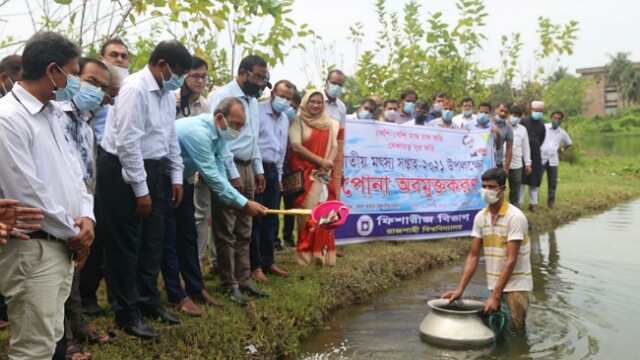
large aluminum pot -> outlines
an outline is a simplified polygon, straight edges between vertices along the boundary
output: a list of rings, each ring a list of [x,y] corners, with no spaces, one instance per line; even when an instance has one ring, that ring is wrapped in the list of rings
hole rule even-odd
[[[422,322],[419,328],[422,339],[427,342],[438,345],[450,347],[474,347],[481,346],[492,343],[494,335],[490,328],[485,325],[479,315],[482,311],[484,307],[484,303],[480,301],[467,299],[463,300],[457,300],[450,304],[448,300],[444,299],[438,299],[427,302],[432,309]]]

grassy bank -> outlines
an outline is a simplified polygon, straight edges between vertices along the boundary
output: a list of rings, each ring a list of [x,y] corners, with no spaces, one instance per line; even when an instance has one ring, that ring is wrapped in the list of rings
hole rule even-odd
[[[370,299],[375,294],[423,271],[455,261],[463,261],[470,241],[463,239],[450,239],[437,241],[391,243],[381,242],[345,246],[340,249],[347,254],[334,268],[296,267],[291,253],[278,256],[279,265],[292,272],[292,276],[285,279],[271,277],[271,283],[259,287],[273,296],[269,299],[253,301],[249,307],[241,308],[228,303],[221,309],[207,308],[204,317],[197,319],[186,319],[182,325],[171,327],[153,323],[164,334],[159,342],[142,342],[113,329],[113,313],[104,318],[90,319],[94,328],[101,331],[114,331],[116,335],[112,344],[104,347],[90,347],[95,359],[201,359],[220,359],[247,358],[247,347],[253,345],[257,350],[254,358],[291,358],[296,356],[300,340],[323,328],[325,321],[333,310]],[[605,210],[617,204],[640,196],[640,172],[624,171],[631,164],[638,164],[639,156],[627,158],[582,158],[575,164],[561,163],[556,210],[546,209],[546,185],[541,189],[540,214],[527,213],[532,231],[544,231],[582,216]],[[7,351],[9,332],[4,330],[0,335],[0,355]],[[206,273],[207,289],[214,291],[218,280]],[[214,296],[222,295],[214,292]]]
[[[567,123],[562,126],[568,128],[572,136],[582,137],[595,136],[621,136],[640,135],[640,106],[636,106],[618,110],[615,114],[600,116],[595,116],[592,118],[587,118],[580,116],[572,116]]]

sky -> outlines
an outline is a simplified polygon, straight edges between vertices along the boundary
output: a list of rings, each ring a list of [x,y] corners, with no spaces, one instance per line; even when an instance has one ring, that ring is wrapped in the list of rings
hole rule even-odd
[[[636,35],[637,24],[640,13],[640,0],[486,0],[487,24],[482,31],[489,39],[483,43],[483,50],[477,54],[475,59],[485,68],[499,68],[500,62],[499,52],[501,35],[519,32],[525,45],[520,61],[527,67],[531,62],[537,41],[536,29],[538,16],[547,16],[555,23],[565,23],[571,20],[579,21],[579,29],[573,55],[563,57],[559,63],[574,73],[576,68],[603,66],[608,62],[608,54],[620,52],[629,52],[633,60],[640,61],[640,49]],[[322,43],[329,51],[309,51],[305,54],[295,50],[287,55],[284,63],[270,70],[272,80],[288,79],[300,86],[305,86],[310,82],[317,86],[323,85],[325,75],[323,69],[317,69],[315,57],[325,58],[335,64],[349,75],[355,71],[356,53],[353,43],[347,38],[350,34],[349,27],[360,21],[364,26],[365,37],[360,50],[374,50],[374,42],[377,32],[380,28],[374,6],[375,0],[296,0],[290,15],[299,24],[306,23],[322,37]],[[0,41],[9,35],[27,36],[34,31],[27,15],[25,1],[35,4],[37,0],[11,0],[10,4],[0,7]],[[458,15],[454,0],[419,0],[423,17],[429,12],[443,12],[443,20],[449,24],[457,23]],[[387,0],[387,9],[400,12],[407,0]],[[135,29],[136,34],[149,32],[148,22]],[[0,49],[0,56],[6,55],[8,50]],[[308,43],[307,48],[312,49],[314,44]]]

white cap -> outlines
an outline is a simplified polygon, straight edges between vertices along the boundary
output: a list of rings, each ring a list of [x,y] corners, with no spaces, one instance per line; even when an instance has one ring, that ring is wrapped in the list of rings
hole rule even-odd
[[[540,101],[532,101],[531,105],[532,109],[534,107],[540,107],[544,108],[544,102]]]

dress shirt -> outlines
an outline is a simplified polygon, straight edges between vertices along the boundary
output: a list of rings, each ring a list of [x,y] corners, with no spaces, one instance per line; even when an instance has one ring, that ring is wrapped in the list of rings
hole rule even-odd
[[[523,159],[525,166],[531,166],[531,156],[528,133],[526,128],[521,125],[513,126],[513,132],[514,134],[512,152],[512,158],[511,163],[509,167],[511,169],[519,169],[523,167]]]
[[[430,108],[429,113],[425,121],[425,122],[429,122],[438,118],[441,118],[441,113],[440,115],[436,115],[432,108],[431,110]]]
[[[463,116],[465,115],[461,114],[457,114],[452,120],[452,121],[457,127],[461,129],[465,127],[468,124],[473,122],[477,122],[477,116],[476,114],[472,114],[469,118]]]
[[[209,112],[213,113],[217,105],[223,100],[228,97],[233,97],[237,98],[243,103],[246,116],[246,124],[242,129],[238,138],[226,142],[228,149],[225,161],[228,178],[233,180],[240,177],[234,162],[234,157],[240,160],[245,161],[251,160],[254,174],[264,174],[261,155],[258,142],[260,128],[259,119],[258,103],[255,97],[245,95],[235,79],[229,83],[217,90],[213,96],[209,106]]]
[[[446,128],[446,127],[442,118],[438,118],[429,122],[428,125],[434,127]],[[449,128],[452,129],[460,129],[460,127],[459,127],[452,121]]]
[[[546,164],[548,161],[550,166],[558,166],[559,164],[558,149],[563,141],[566,147],[572,145],[572,141],[567,132],[559,126],[558,128],[554,129],[550,123],[547,124],[545,124],[546,130],[546,134],[545,139],[541,146],[541,152],[542,164]]]
[[[83,174],[83,179],[86,184],[94,179],[94,162],[93,157],[94,135],[89,122],[89,113],[76,108],[72,101],[66,101],[62,102],[52,102],[56,113],[56,117],[61,119],[62,128],[68,146],[71,153],[81,166]],[[57,113],[62,111],[62,114]]]
[[[225,172],[225,156],[227,152],[226,141],[219,138],[211,113],[205,113],[198,116],[180,119],[175,122],[176,132],[180,146],[182,159],[185,167],[184,172],[184,179],[193,176],[197,170],[212,191],[221,199],[224,204],[238,208],[243,208],[248,200],[230,185]]]
[[[188,117],[194,117],[204,113],[209,112],[208,103],[204,96],[200,95],[199,98],[188,106],[189,108]],[[180,89],[174,90],[174,94],[176,97],[176,105],[179,109],[179,104],[178,99],[180,95]],[[181,110],[178,110],[175,118],[177,119],[186,118]]]
[[[260,127],[258,143],[263,162],[267,162],[276,163],[279,176],[278,178],[280,182],[283,174],[283,166],[287,148],[289,121],[285,113],[280,113],[278,118],[275,118],[271,101],[265,101],[258,104],[259,109]]]
[[[414,113],[404,115],[401,111],[397,111],[397,114],[395,118],[395,123],[400,124],[405,124],[410,121],[415,120],[415,118]],[[426,120],[425,123],[427,122]]]
[[[80,165],[69,152],[61,126],[63,119],[58,117],[62,112],[55,113],[52,103],[43,104],[17,83],[13,86],[12,95],[0,99],[0,157],[3,168],[0,172],[0,197],[20,200],[20,206],[40,208],[45,219],[40,222],[43,231],[62,239],[69,239],[79,234],[79,228],[74,225],[74,220],[81,217],[87,217],[95,221],[93,213],[93,197],[89,195],[83,182]]]
[[[325,90],[323,94],[325,101],[325,112],[333,119],[339,122],[341,127],[345,127],[347,109],[345,104],[337,97],[332,103],[327,95]]]
[[[106,104],[101,110],[96,113],[92,121],[93,125],[93,129],[97,140],[97,144],[101,144],[104,134],[107,116],[110,105]]]
[[[123,82],[119,95],[116,99],[115,105],[109,109],[104,137],[101,144],[104,150],[118,157],[123,167],[122,172],[123,180],[131,185],[136,197],[146,196],[149,192],[146,182],[146,173],[143,160],[167,160],[166,165],[171,177],[172,184],[182,184],[183,165],[180,155],[180,149],[175,132],[175,95],[170,91],[160,88],[149,68],[145,68],[127,77]]]

